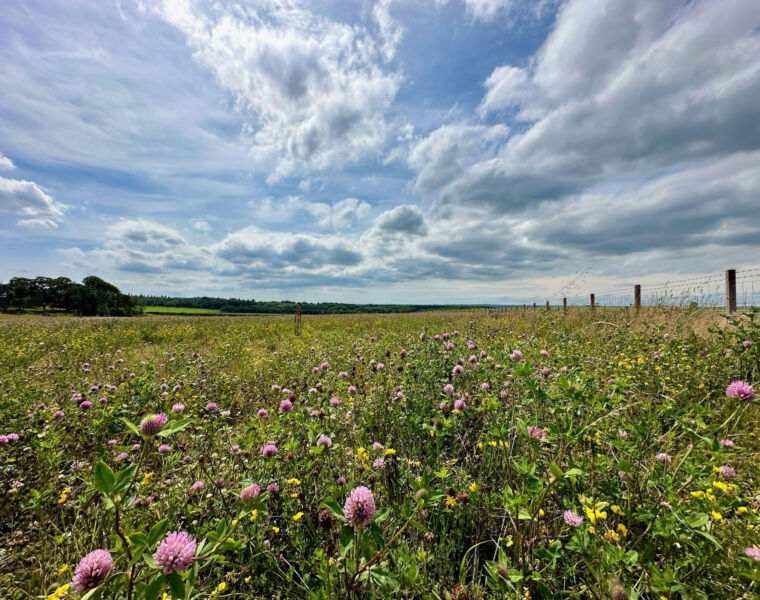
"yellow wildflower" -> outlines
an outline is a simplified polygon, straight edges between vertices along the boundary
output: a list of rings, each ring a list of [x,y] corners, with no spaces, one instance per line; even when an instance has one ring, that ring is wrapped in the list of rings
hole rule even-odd
[[[741,506],[737,508],[737,512],[739,515],[743,515],[747,513],[748,511],[747,507],[743,506]]]
[[[601,519],[602,520],[606,519],[607,515],[606,511],[601,511],[597,509],[593,509],[586,507],[585,511],[589,519],[592,524],[596,524],[597,520]]]
[[[293,520],[295,521],[299,521],[303,516],[304,513],[302,512],[298,512],[293,516]]]
[[[59,500],[58,499],[58,504],[60,504],[64,503],[67,499],[71,491],[70,487],[66,487],[61,494]]]
[[[62,574],[68,570],[68,565],[65,564],[58,569],[58,573],[59,575]]]
[[[705,496],[705,492],[700,490],[696,491],[692,491],[691,493],[691,496],[695,498],[701,498]]]
[[[396,454],[396,450],[391,448],[387,448],[385,451],[385,455],[387,456],[394,455]]]
[[[628,534],[628,530],[626,526],[624,524],[620,523],[619,525],[618,523],[617,530],[619,531],[623,538],[626,538]]]
[[[722,514],[716,511],[711,511],[712,518],[716,521],[719,521],[723,519],[723,518]]]
[[[258,510],[255,509],[251,511],[250,521],[254,521],[257,519],[258,515]]]
[[[619,535],[613,531],[612,530],[608,530],[603,536],[605,540],[610,541],[618,542],[619,540]]]
[[[451,506],[452,507],[456,505],[456,499],[453,497],[449,495],[447,495],[446,504],[447,506]]]
[[[290,478],[292,479],[288,479],[287,482],[289,485],[293,485],[298,486],[301,484],[300,480],[296,478]]]
[[[613,513],[617,514],[619,516],[625,516],[625,512],[623,511],[619,505],[613,505],[609,508],[611,509]]]
[[[59,600],[64,597],[67,593],[70,586],[70,584],[64,584],[56,589],[53,593],[47,596],[47,600]]]
[[[280,529],[278,527],[274,526],[273,525],[272,529],[275,534],[279,533]]]

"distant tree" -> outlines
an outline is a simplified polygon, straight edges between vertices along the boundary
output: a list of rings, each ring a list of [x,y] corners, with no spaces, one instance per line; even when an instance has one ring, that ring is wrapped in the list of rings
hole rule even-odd
[[[6,284],[0,282],[0,307],[5,313],[11,307],[22,309],[41,307],[44,312],[50,308],[70,311],[80,315],[111,315],[126,316],[142,313],[142,308],[137,299],[122,293],[117,287],[95,276],[91,276],[84,279],[81,285],[65,277],[52,278],[40,277],[33,279],[18,277],[13,278]]]
[[[10,305],[11,291],[9,284],[1,283],[0,281],[0,309],[3,313],[7,312]]]

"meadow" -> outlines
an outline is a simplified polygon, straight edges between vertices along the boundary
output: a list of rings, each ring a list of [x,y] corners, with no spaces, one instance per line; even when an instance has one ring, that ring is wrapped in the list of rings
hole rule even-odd
[[[219,309],[199,308],[173,307],[157,306],[146,306],[143,311],[147,314],[167,314],[190,315],[194,314],[211,315],[218,315],[222,313]]]
[[[758,466],[760,413],[753,389],[760,378],[760,314],[752,311],[733,320],[680,307],[588,311],[464,311],[408,315],[304,317],[299,335],[288,317],[6,318],[0,324],[0,598],[207,599],[277,598],[564,599],[747,599],[760,597],[760,473]]]

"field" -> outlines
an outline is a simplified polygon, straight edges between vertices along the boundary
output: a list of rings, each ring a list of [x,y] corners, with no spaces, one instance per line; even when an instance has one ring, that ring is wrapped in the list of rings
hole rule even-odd
[[[0,322],[0,598],[235,598],[614,599],[747,599],[760,597],[760,472],[758,468],[760,412],[750,385],[759,381],[760,329],[752,312],[731,322],[712,313],[667,308],[602,310],[469,312],[304,318],[299,336],[290,318],[141,317],[120,319],[8,318]]]
[[[196,308],[175,307],[153,306],[146,306],[143,311],[147,314],[168,314],[191,315],[195,314],[210,315],[218,315],[222,312],[218,309]]]

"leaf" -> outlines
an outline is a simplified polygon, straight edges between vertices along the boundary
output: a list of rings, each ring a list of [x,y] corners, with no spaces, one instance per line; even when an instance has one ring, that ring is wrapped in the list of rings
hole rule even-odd
[[[185,589],[183,580],[181,576],[177,573],[171,573],[167,578],[169,583],[172,596],[176,598],[183,599],[185,596]]]
[[[83,596],[82,596],[80,600],[95,600],[100,597],[101,593],[101,589],[99,587],[91,590]]]
[[[147,544],[151,546],[160,540],[164,535],[168,527],[168,519],[163,519],[154,525],[151,529],[147,537]]]
[[[385,507],[376,512],[374,521],[379,524],[386,520],[390,515],[390,511],[388,507]]]
[[[116,473],[115,478],[115,483],[113,489],[113,493],[119,493],[126,489],[131,481],[137,468],[137,465],[130,465],[130,466]]]
[[[132,543],[136,545],[141,545],[148,546],[148,538],[144,533],[140,532],[129,534],[129,538]]]
[[[163,575],[159,575],[156,577],[154,577],[152,581],[146,586],[145,593],[145,600],[157,600],[163,586],[165,577]]]
[[[95,472],[94,487],[99,491],[106,494],[110,494],[114,490],[115,476],[110,467],[104,461],[99,461],[95,466]]]
[[[322,503],[331,513],[334,517],[344,522],[347,522],[345,517],[343,513],[343,510],[340,506],[334,499],[328,498]]]
[[[372,523],[370,527],[370,532],[377,545],[381,547],[385,545],[385,540],[381,529],[376,523]]]
[[[564,473],[564,478],[578,477],[581,476],[585,475],[585,474],[581,469],[575,468],[571,468]]]
[[[122,419],[121,419],[130,431],[134,434],[138,436],[140,436],[140,432],[137,426],[127,419],[126,417],[122,417]]]
[[[564,473],[560,467],[555,463],[554,462],[550,462],[549,464],[549,468],[551,472],[554,476],[555,478],[559,479],[563,478],[564,474]]]
[[[178,421],[171,423],[157,434],[158,437],[165,437],[172,434],[183,430],[189,426],[191,422],[189,419],[185,421]]]
[[[709,533],[700,529],[696,529],[695,532],[698,535],[700,535],[711,542],[715,545],[717,549],[722,549],[722,545],[718,541],[718,540]]]
[[[341,530],[340,537],[341,558],[344,558],[348,552],[354,545],[354,528],[348,525]]]
[[[698,512],[692,515],[687,516],[684,520],[687,525],[692,528],[697,529],[702,527],[709,522],[709,517],[707,514]]]
[[[370,578],[376,583],[382,587],[391,588],[397,588],[400,584],[398,577],[386,569],[379,567],[372,567],[369,574]]]

